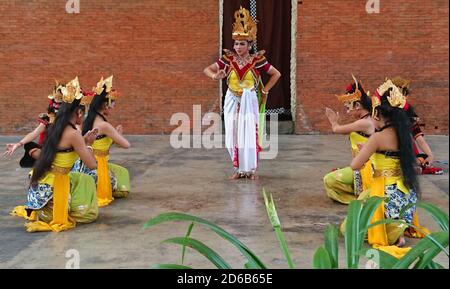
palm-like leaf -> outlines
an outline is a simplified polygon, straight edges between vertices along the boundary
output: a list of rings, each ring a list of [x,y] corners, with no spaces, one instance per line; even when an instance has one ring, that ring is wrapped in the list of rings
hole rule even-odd
[[[219,269],[231,269],[231,267],[219,254],[203,243],[197,240],[191,238],[181,237],[177,237],[175,238],[168,239],[162,242],[165,243],[172,243],[177,244],[183,246],[187,246],[195,250],[204,256]]]
[[[142,228],[148,228],[161,223],[172,221],[187,221],[192,222],[203,225],[211,229],[220,236],[231,243],[231,244],[237,248],[252,265],[253,267],[261,269],[265,269],[266,267],[254,253],[246,246],[234,236],[216,225],[201,218],[197,217],[188,214],[172,212],[170,213],[164,213],[157,216],[151,219],[144,224]]]

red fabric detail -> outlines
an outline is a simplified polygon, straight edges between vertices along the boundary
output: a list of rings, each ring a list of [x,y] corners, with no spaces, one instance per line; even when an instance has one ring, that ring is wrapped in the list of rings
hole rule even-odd
[[[268,72],[269,68],[270,70],[271,64],[267,62],[265,65],[258,69],[260,71]]]
[[[233,155],[233,166],[236,168],[240,167],[239,166],[238,152],[239,152],[237,147],[234,147],[233,152],[234,152]]]
[[[426,166],[428,167],[423,168],[422,170],[422,174],[433,174],[438,175],[443,174],[443,170],[442,168],[434,167]]]
[[[220,70],[223,70],[225,68],[225,64],[221,61],[220,60],[220,59],[216,61],[217,65],[218,65]]]
[[[246,65],[241,69],[239,67],[233,60],[231,63],[231,64],[238,75],[239,79],[242,80],[246,73],[252,66],[253,65],[249,63]]]
[[[45,129],[39,136],[39,140],[38,143],[41,147],[43,143],[45,138],[45,131],[46,133]]]
[[[46,127],[48,124],[48,122],[42,119],[38,118],[37,121],[40,123],[45,125]]]
[[[408,102],[406,102],[404,107],[403,110],[406,111],[409,109],[409,105]]]
[[[346,88],[346,92],[349,93],[351,93],[353,89],[352,84],[349,84]]]

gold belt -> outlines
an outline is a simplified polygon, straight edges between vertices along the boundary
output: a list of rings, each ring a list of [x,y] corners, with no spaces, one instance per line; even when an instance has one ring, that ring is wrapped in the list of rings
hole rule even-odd
[[[402,172],[401,169],[391,169],[379,170],[375,169],[374,172],[374,177],[398,177],[402,176]]]
[[[240,91],[234,91],[236,90],[228,89],[236,96],[237,96],[241,97],[243,93],[243,91],[238,92]]]
[[[105,157],[109,155],[109,150],[105,150],[93,149],[94,155],[97,156],[101,157]]]
[[[236,91],[229,88],[230,91],[236,96],[237,96],[241,97],[243,93],[243,89],[242,91]],[[251,91],[255,91],[255,88],[247,88],[250,89]]]
[[[71,169],[71,168],[55,166],[56,165],[52,165],[51,170],[50,168],[50,173],[52,173],[56,175],[66,175],[70,173]]]

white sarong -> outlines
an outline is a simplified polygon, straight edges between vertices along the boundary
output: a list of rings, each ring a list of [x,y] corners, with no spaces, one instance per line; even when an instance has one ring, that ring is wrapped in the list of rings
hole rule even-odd
[[[244,89],[242,96],[238,97],[228,89],[225,99],[224,111],[225,133],[225,144],[228,150],[236,171],[240,173],[249,173],[254,172],[257,168],[258,159],[257,142],[257,127],[259,119],[258,99],[255,90]]]

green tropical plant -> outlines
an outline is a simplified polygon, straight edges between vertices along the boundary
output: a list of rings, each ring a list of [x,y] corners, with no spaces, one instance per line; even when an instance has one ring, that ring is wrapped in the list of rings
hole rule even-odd
[[[290,254],[283,234],[281,229],[281,225],[274,203],[272,194],[270,194],[268,198],[265,190],[263,187],[263,195],[269,219],[275,232],[275,233],[280,245],[280,247],[288,263],[290,269],[294,269],[295,267]]]
[[[232,268],[218,253],[201,242],[190,237],[192,229],[194,223],[205,226],[212,230],[221,237],[226,240],[240,251],[247,261],[244,268],[261,269],[265,269],[266,267],[262,261],[246,246],[234,236],[216,225],[201,218],[187,214],[173,212],[168,213],[163,213],[148,221],[143,226],[143,228],[149,228],[155,225],[171,221],[187,221],[191,222],[188,232],[185,237],[167,239],[162,243],[173,243],[184,247],[182,248],[189,247],[203,255],[218,268]],[[157,264],[155,268],[168,267],[172,267],[176,264]],[[184,263],[184,255],[185,249],[183,249],[182,260]]]
[[[443,251],[448,257],[449,230],[449,216],[434,205],[418,202],[417,206],[422,208],[430,214],[440,227],[442,231],[431,233],[421,240],[402,258],[398,259],[382,251],[364,246],[364,240],[369,228],[379,224],[398,223],[405,223],[401,220],[384,220],[370,224],[372,218],[376,210],[386,198],[372,197],[364,201],[356,200],[349,204],[344,236],[346,263],[346,268],[359,268],[360,259],[361,255],[372,256],[376,253],[378,257],[378,267],[388,269],[422,268],[427,269],[442,269],[442,265],[435,262],[434,258]],[[184,237],[176,237],[162,241],[162,243],[169,243],[178,245],[182,247],[181,258],[181,264],[156,264],[151,268],[162,269],[192,269],[184,265],[186,250],[186,246],[201,254],[215,266],[220,269],[230,269],[231,267],[222,256],[202,242],[190,237],[195,224],[207,227],[231,244],[245,257],[246,261],[243,267],[249,269],[266,269],[265,265],[256,254],[234,236],[216,225],[204,219],[187,214],[173,212],[161,214],[144,223],[143,228],[149,228],[158,224],[174,221],[186,221],[190,224]],[[336,225],[330,224],[326,229],[324,233],[325,240],[324,245],[319,247],[316,251],[313,258],[313,268],[330,269],[339,268],[339,230]],[[263,196],[268,215],[281,249],[286,259],[289,268],[295,268],[295,266],[285,240],[272,195],[263,190]]]
[[[421,240],[406,254],[402,258],[398,259],[382,251],[371,248],[363,248],[364,240],[368,229],[379,224],[398,223],[407,224],[401,220],[384,220],[369,224],[375,211],[381,204],[384,199],[377,197],[371,197],[364,202],[357,200],[350,203],[348,210],[348,215],[346,221],[346,229],[344,235],[346,252],[347,268],[358,268],[360,255],[366,255],[371,250],[375,250],[377,253],[380,268],[389,269],[426,268],[431,269],[444,268],[433,260],[439,253],[444,252],[448,257],[448,252],[446,248],[449,242],[449,233],[448,228],[449,218],[447,214],[432,204],[418,203],[417,206],[423,208],[430,214],[440,227],[442,231],[431,233]],[[314,256],[313,265],[314,268],[338,268],[337,259],[333,258],[339,253],[337,247],[326,244],[337,244],[338,238],[337,229],[335,225],[329,225],[325,233],[325,245],[318,248]],[[420,228],[413,227],[417,230]]]

